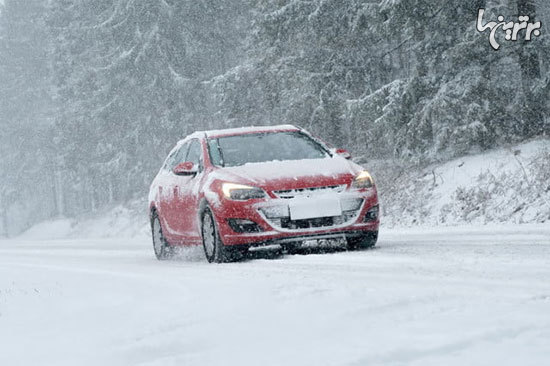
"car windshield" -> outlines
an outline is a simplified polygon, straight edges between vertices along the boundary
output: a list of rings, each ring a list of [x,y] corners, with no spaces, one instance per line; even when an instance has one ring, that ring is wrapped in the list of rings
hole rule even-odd
[[[259,133],[222,137],[209,140],[209,147],[211,160],[214,165],[229,167],[243,165],[249,163],[257,163],[273,161],[313,159],[325,158],[329,156],[327,150],[321,145],[305,134],[297,131],[279,132]]]

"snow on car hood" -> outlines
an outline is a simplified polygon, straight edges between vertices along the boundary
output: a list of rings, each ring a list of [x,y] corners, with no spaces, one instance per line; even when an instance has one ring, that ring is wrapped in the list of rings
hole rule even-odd
[[[333,177],[335,181],[354,176],[362,169],[359,166],[343,158],[337,156],[332,158],[279,161],[266,162],[262,163],[249,163],[242,166],[221,168],[218,172],[218,179],[245,181],[252,184],[261,185],[268,183],[285,182],[299,182],[303,184],[313,184],[321,179],[325,182]]]

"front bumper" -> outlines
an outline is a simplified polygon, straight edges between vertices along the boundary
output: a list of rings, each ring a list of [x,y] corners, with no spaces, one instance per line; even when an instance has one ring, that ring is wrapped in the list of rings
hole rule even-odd
[[[342,210],[343,212],[341,216],[308,219],[309,220],[290,220],[290,217],[284,217],[284,213],[276,217],[268,217],[274,208],[279,208],[288,205],[288,200],[270,198],[265,200],[237,201],[226,200],[214,210],[220,236],[223,243],[228,246],[241,245],[265,245],[291,243],[306,240],[343,238],[360,236],[368,232],[377,231],[380,223],[378,214],[375,219],[366,215],[379,205],[375,189],[341,194]],[[236,232],[229,224],[228,219],[244,219],[253,221],[259,228],[259,232]],[[360,205],[350,204],[354,200],[360,200]]]

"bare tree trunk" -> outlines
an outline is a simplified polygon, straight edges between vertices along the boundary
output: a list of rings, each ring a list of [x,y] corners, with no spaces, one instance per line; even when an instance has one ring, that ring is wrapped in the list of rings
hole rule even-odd
[[[54,217],[58,217],[59,215],[58,197],[57,188],[57,184],[56,180],[57,180],[56,172],[54,169],[50,169],[49,172],[50,183],[52,199],[52,203],[53,207],[52,209],[52,213]]]
[[[534,44],[530,42],[525,41],[520,44],[518,52],[519,64],[521,69],[522,83],[522,88],[525,100],[523,108],[523,131],[524,137],[528,137],[538,135],[543,133],[543,126],[544,120],[543,111],[541,107],[543,103],[540,99],[533,91],[534,86],[541,77],[541,73],[539,56]],[[520,16],[529,15],[531,23],[536,21],[536,0],[517,0],[517,9]]]
[[[66,193],[63,188],[62,181],[62,175],[60,170],[56,169],[54,177],[55,178],[56,204],[58,211],[58,216],[60,217],[64,217],[65,215],[65,209]]]
[[[9,236],[8,225],[8,220],[7,205],[6,200],[4,196],[0,197],[0,209],[2,221],[3,236],[7,238]]]

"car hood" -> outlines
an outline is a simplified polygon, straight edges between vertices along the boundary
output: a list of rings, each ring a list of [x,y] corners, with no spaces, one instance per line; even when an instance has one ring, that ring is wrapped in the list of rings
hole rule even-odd
[[[217,170],[216,175],[218,179],[233,182],[258,186],[265,189],[272,190],[293,189],[331,185],[349,184],[353,178],[362,170],[361,167],[343,158],[337,156],[331,158],[283,161],[276,161],[261,163],[251,163],[236,167],[228,167]]]

